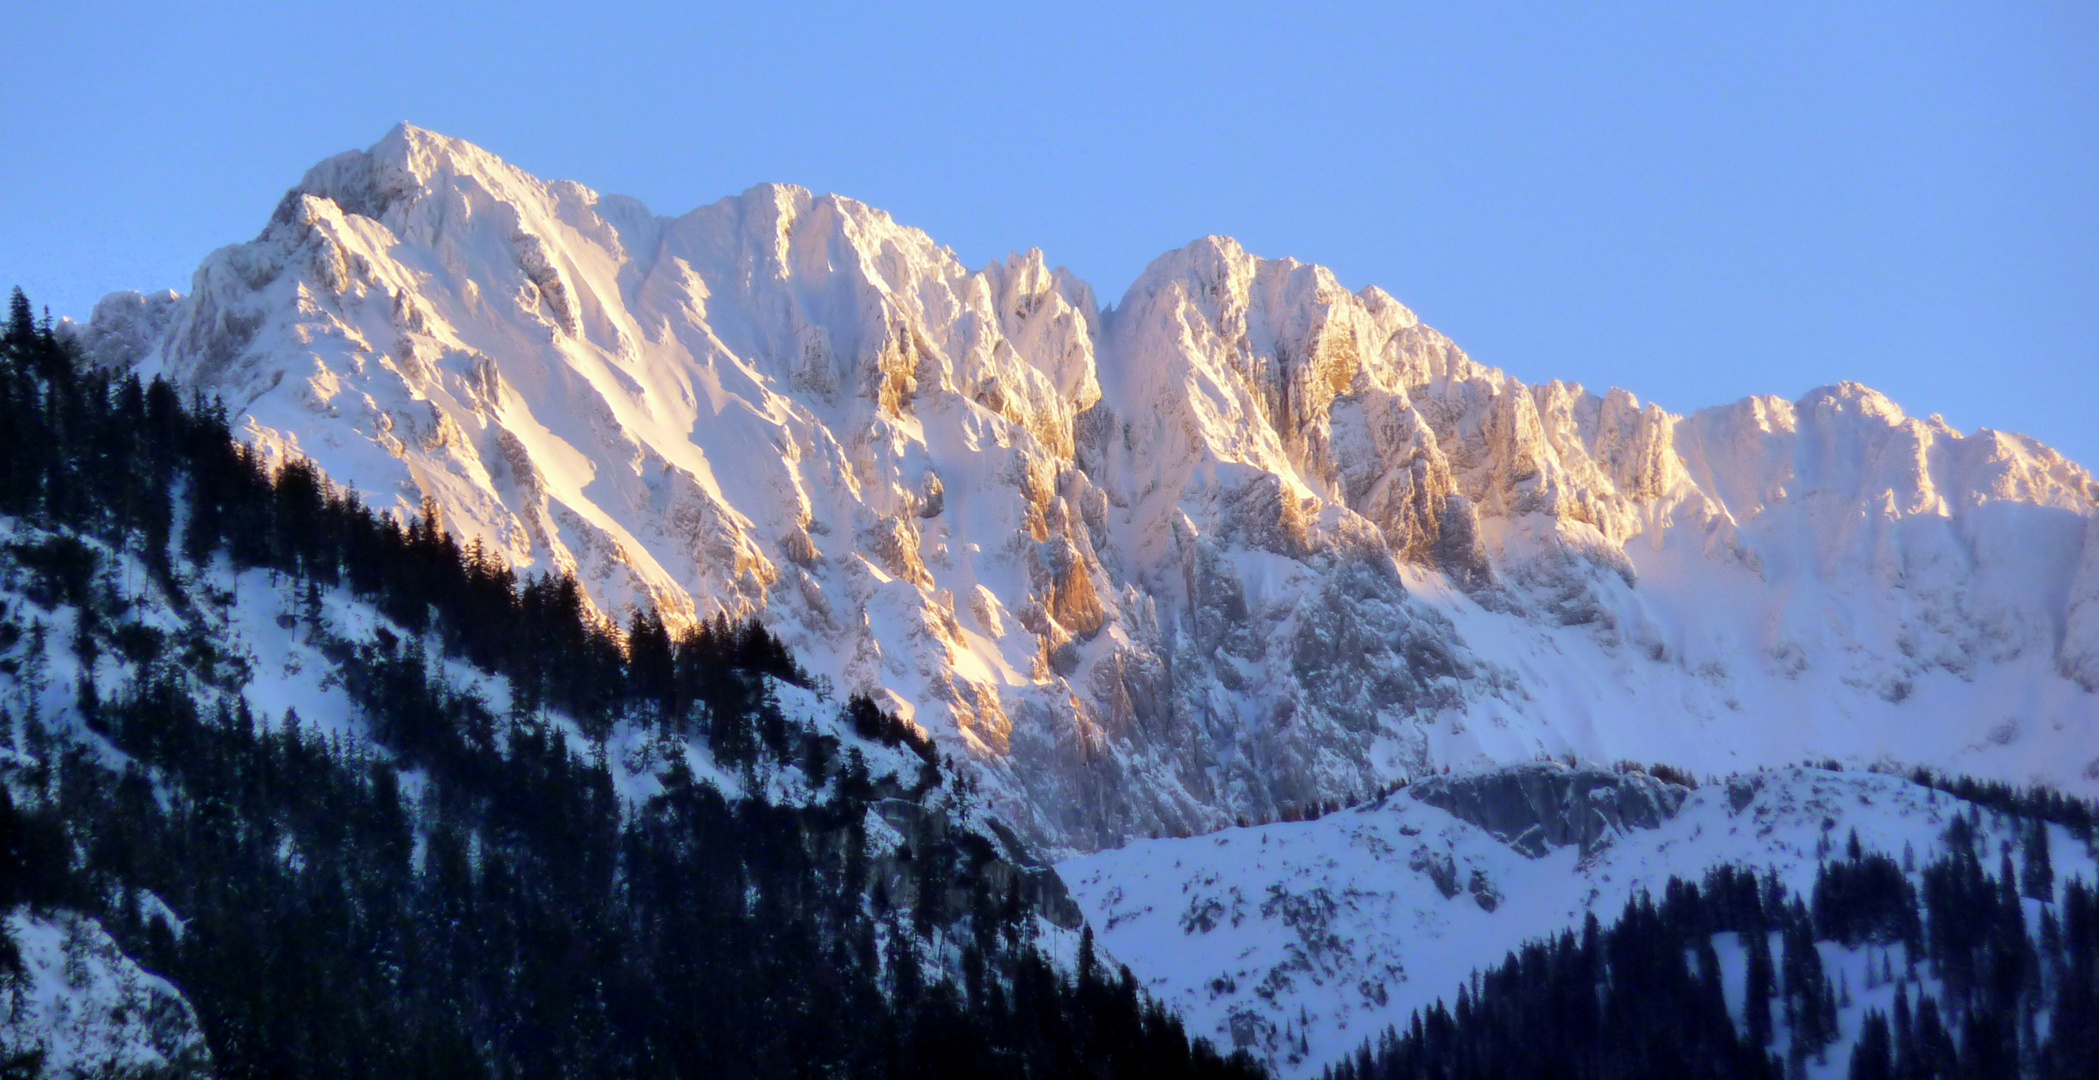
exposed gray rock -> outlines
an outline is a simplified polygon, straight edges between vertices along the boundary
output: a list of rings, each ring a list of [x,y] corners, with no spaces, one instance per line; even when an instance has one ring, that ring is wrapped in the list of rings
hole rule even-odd
[[[1409,867],[1417,872],[1427,874],[1440,892],[1446,899],[1456,896],[1459,890],[1455,861],[1448,852],[1438,853],[1422,845],[1410,856]]]
[[[1265,1017],[1248,1009],[1240,1009],[1232,1012],[1228,1022],[1233,1048],[1237,1050],[1244,1050],[1263,1045],[1272,1045],[1275,1040],[1275,1025]]]
[[[1728,779],[1728,793],[1730,812],[1737,815],[1751,803],[1762,786],[1763,778],[1759,775],[1739,775]]]
[[[1493,576],[1484,544],[1479,534],[1479,516],[1476,506],[1462,495],[1452,494],[1447,497],[1439,520],[1440,532],[1432,550],[1432,561],[1469,592],[1492,584]]]
[[[1481,869],[1474,867],[1471,873],[1468,889],[1475,901],[1483,910],[1490,912],[1495,911],[1503,898],[1501,893]]]
[[[991,837],[967,830],[951,833],[952,818],[928,810],[921,802],[893,795],[877,799],[872,808],[877,816],[905,838],[901,848],[870,860],[870,873],[892,902],[907,909],[918,902],[924,882],[925,863],[913,854],[952,837],[965,862],[981,877],[990,895],[1001,899],[1013,891],[1054,925],[1074,931],[1083,925],[1084,915],[1056,870],[1037,856],[1009,827],[996,819],[987,819]],[[950,911],[966,911],[973,899],[965,885],[950,880],[945,903]],[[847,832],[842,829],[812,841],[833,858],[840,856]]]
[[[1414,798],[1483,828],[1527,856],[1538,859],[1556,848],[1578,844],[1584,858],[1610,843],[1617,834],[1635,828],[1655,828],[1678,812],[1689,791],[1640,772],[1620,773],[1598,768],[1573,768],[1554,762],[1535,762],[1472,775],[1432,777],[1411,787]]]

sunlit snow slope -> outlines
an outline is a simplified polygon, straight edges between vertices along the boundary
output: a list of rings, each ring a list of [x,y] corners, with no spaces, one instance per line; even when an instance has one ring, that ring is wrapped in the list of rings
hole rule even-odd
[[[1083,851],[1147,832],[1197,831],[1363,790],[1452,761],[1638,757],[1713,772],[1811,757],[1914,762],[2099,792],[2099,537],[2089,474],[2029,438],[1987,431],[1964,435],[1851,383],[1674,417],[1619,391],[1525,384],[1476,363],[1381,290],[1345,291],[1323,267],[1251,257],[1230,239],[1208,238],[1161,257],[1112,309],[1036,251],[972,272],[926,235],[855,201],[769,185],[673,219],[569,182],[542,182],[465,143],[406,126],[309,171],[254,240],[212,254],[187,297],[113,295],[81,333],[90,353],[223,397],[243,430],[272,454],[304,454],[381,506],[439,506],[447,525],[521,567],[574,572],[608,613],[654,602],[678,619],[758,613],[840,690],[882,693],[958,755],[978,763],[1001,810],[1052,847]]]

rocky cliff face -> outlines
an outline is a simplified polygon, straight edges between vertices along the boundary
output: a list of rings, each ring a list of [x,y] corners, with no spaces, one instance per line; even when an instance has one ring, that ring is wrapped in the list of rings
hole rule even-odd
[[[1677,814],[1689,790],[1639,772],[1616,772],[1595,768],[1574,768],[1543,762],[1458,777],[1433,776],[1411,787],[1413,797],[1479,827],[1524,855],[1537,859],[1558,848],[1576,846],[1586,860],[1629,829],[1654,829]]]
[[[841,689],[878,693],[983,772],[988,796],[1033,839],[1064,851],[1277,814],[1467,759],[1528,760],[1541,753],[1670,761],[1702,772],[1823,755],[1954,763],[1971,772],[2099,787],[2099,575],[2087,535],[2097,489],[2084,471],[2029,439],[1918,420],[1851,383],[1675,417],[1624,392],[1525,384],[1479,364],[1381,290],[1348,291],[1320,266],[1252,257],[1229,239],[1208,238],[1160,258],[1111,310],[1036,251],[972,272],[924,234],[854,201],[769,185],[674,219],[567,182],[544,183],[465,143],[407,127],[312,169],[253,241],[214,253],[182,300],[112,297],[84,333],[111,357],[220,396],[269,455],[305,454],[383,507],[439,506],[449,527],[522,568],[574,573],[608,613],[654,603],[675,619],[759,615]]]
[[[2099,692],[2099,517],[2087,517],[2080,557],[2066,610],[2066,624],[2060,654],[2061,673],[2077,682],[2089,692]]]

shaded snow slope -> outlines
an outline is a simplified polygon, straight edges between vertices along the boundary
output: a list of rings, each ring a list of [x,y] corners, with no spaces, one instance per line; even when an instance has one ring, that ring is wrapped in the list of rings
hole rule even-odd
[[[67,911],[37,916],[21,910],[0,917],[0,930],[8,934],[18,951],[23,968],[0,986],[6,1022],[0,1024],[0,1061],[20,1055],[41,1054],[39,1076],[63,1077],[82,1076],[134,1077],[208,1075],[211,1057],[194,1009],[170,983],[142,969],[122,951],[97,921]]]
[[[1610,791],[1612,803],[1676,805],[1666,816],[1624,818],[1586,844],[1564,841],[1529,855],[1503,837],[1406,792],[1313,821],[1228,830],[1200,838],[1147,840],[1059,864],[1107,953],[1130,967],[1147,989],[1180,1012],[1192,1032],[1264,1056],[1285,1077],[1310,1075],[1441,998],[1448,1005],[1474,970],[1490,967],[1523,942],[1575,930],[1591,912],[1608,926],[1641,890],[1659,899],[1670,876],[1699,882],[1707,869],[1728,863],[1774,872],[1794,895],[1809,898],[1820,861],[1855,831],[1864,850],[1886,853],[1914,870],[1940,854],[1950,817],[1970,804],[1899,778],[1870,772],[1792,768],[1745,774],[1693,791],[1593,770],[1580,774],[1549,764],[1522,768],[1581,782],[1585,796],[1567,814],[1594,804],[1597,791]],[[1865,964],[1891,951],[1896,968],[1905,966],[1901,948],[1848,950],[1824,941],[1825,965],[1860,993],[1839,1026],[1849,1040],[1868,1006],[1888,1011],[1894,990],[1869,995]],[[2049,826],[2058,893],[2071,876],[2094,881],[2093,853],[2059,826]],[[2017,840],[2022,822],[1985,813],[1985,855]],[[1729,993],[1740,1010],[1742,953],[1723,951]],[[1849,1042],[1834,1048],[1818,1075],[1843,1076]]]
[[[112,297],[82,335],[113,363],[144,350],[143,369],[224,398],[245,433],[274,455],[305,454],[382,507],[439,506],[448,526],[519,566],[573,572],[608,612],[653,602],[676,619],[757,613],[840,690],[881,694],[983,773],[988,797],[1035,839],[1087,851],[1136,834],[1198,831],[1380,786],[1455,761],[1639,757],[1715,772],[1810,757],[1905,761],[2099,792],[2099,539],[2087,472],[2027,438],[1919,420],[1853,383],[1674,417],[1623,392],[1523,383],[1475,363],[1385,292],[1344,290],[1327,270],[1208,238],[1160,258],[1111,310],[1036,251],[973,272],[923,233],[853,200],[768,185],[673,219],[569,182],[541,182],[471,145],[407,126],[311,169],[254,240],[212,254],[181,301]]]

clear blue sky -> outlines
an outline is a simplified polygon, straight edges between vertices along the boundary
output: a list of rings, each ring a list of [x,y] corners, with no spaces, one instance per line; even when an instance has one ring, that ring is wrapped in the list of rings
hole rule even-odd
[[[1853,378],[1883,389],[1915,414],[2030,433],[2099,466],[2099,4],[1773,4],[1723,5],[1475,5],[975,4],[836,8],[790,4],[121,4],[24,4],[6,18],[0,97],[13,128],[0,161],[0,279],[75,317],[113,288],[180,288],[209,249],[256,234],[283,190],[320,157],[372,143],[400,119],[478,142],[532,172],[634,196],[673,214],[771,179],[856,196],[928,231],[973,266],[1036,245],[1114,299],[1154,256],[1206,233],[1232,234],[1257,253],[1328,263],[1348,286],[1382,285],[1481,359],[1524,377],[1624,386],[1675,411]]]

